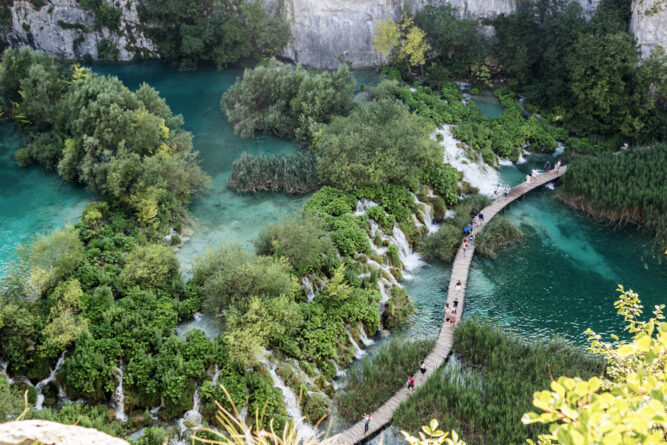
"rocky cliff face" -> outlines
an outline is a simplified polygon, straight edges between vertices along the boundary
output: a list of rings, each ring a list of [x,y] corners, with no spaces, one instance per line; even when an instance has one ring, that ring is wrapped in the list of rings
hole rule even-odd
[[[0,424],[0,445],[20,445],[37,443],[55,445],[129,445],[125,440],[118,439],[91,428],[87,428],[71,425],[65,425],[53,422],[40,420],[29,420],[25,421],[17,421]]]
[[[642,57],[648,57],[652,49],[660,45],[667,50],[667,0],[633,0],[632,5],[632,16],[630,26],[630,31],[636,38],[642,52]]]
[[[137,55],[149,56],[155,52],[154,44],[144,36],[140,29],[135,0],[114,1],[112,5],[122,12],[117,30],[112,31],[106,28],[96,29],[94,14],[81,9],[76,0],[47,0],[43,6],[36,8],[31,1],[21,0],[14,0],[11,10],[11,23],[9,33],[2,39],[6,45],[13,46],[27,45],[62,58],[82,58],[88,56],[98,60],[100,48],[117,49],[117,60],[131,60]]]
[[[422,7],[427,0],[264,0],[268,3],[282,2],[285,16],[290,25],[292,40],[283,55],[302,64],[325,68],[336,67],[343,59],[356,68],[376,66],[382,59],[375,49],[372,40],[377,22],[392,17],[397,20],[403,7],[414,12]],[[2,39],[6,45],[16,46],[24,44],[64,58],[83,57],[87,55],[95,59],[99,57],[100,43],[118,48],[118,60],[129,60],[137,56],[150,56],[155,54],[154,44],[142,33],[136,8],[137,0],[106,0],[123,12],[118,30],[96,29],[94,15],[81,9],[76,0],[46,0],[44,6],[37,8],[30,0],[12,0],[10,32]],[[633,0],[633,13],[630,31],[636,36],[645,57],[656,45],[667,47],[667,0]],[[516,0],[444,0],[455,6],[465,17],[490,17],[514,11]],[[587,13],[593,12],[598,0],[579,0]]]

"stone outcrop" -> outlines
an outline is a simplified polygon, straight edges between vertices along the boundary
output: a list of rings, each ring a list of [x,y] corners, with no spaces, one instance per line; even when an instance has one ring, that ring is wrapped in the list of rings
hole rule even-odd
[[[14,0],[11,10],[12,21],[11,30],[3,39],[5,44],[11,46],[27,45],[31,47],[66,59],[90,57],[94,59],[99,59],[98,48],[99,43],[105,41],[107,45],[115,46],[118,50],[118,60],[132,60],[136,55],[149,56],[155,53],[154,45],[141,31],[135,0],[122,0],[111,3],[122,13],[117,30],[110,30],[106,28],[96,29],[94,13],[82,10],[76,0],[47,0],[44,5],[38,8],[29,0]]]
[[[648,57],[652,49],[660,45],[667,50],[667,0],[633,0],[632,5],[632,16],[630,24],[630,31],[636,38],[642,52],[642,57]]]
[[[0,424],[0,445],[29,445],[35,443],[39,443],[53,445],[130,445],[124,440],[115,438],[107,434],[91,428],[87,428],[71,425],[65,425],[53,422],[41,420],[28,420],[24,421],[17,421]]]

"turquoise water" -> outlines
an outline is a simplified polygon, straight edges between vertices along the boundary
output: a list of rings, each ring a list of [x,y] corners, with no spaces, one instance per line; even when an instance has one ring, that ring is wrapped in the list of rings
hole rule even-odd
[[[148,83],[160,92],[174,113],[183,115],[187,130],[194,134],[194,148],[200,152],[203,168],[212,178],[212,188],[203,196],[195,199],[190,207],[194,220],[194,236],[178,252],[185,274],[190,269],[194,258],[201,255],[207,248],[230,242],[239,242],[249,245],[263,226],[277,222],[280,218],[294,214],[299,210],[307,197],[296,198],[276,193],[238,195],[225,187],[231,174],[232,163],[242,152],[259,153],[283,153],[298,149],[291,141],[264,135],[249,139],[242,139],[235,135],[219,105],[221,96],[242,74],[242,68],[232,68],[221,71],[202,69],[195,72],[180,72],[166,64],[155,62],[145,63],[119,64],[96,63],[91,66],[96,72],[117,76],[131,89],[137,89],[143,81]]]
[[[0,204],[0,277],[4,274],[9,263],[15,256],[15,249],[19,244],[28,242],[35,234],[48,232],[67,223],[76,223],[87,202],[93,197],[83,189],[65,183],[54,173],[48,172],[39,167],[20,168],[14,158],[15,151],[22,145],[22,136],[20,131],[15,125],[8,123],[0,123]]]
[[[617,284],[638,292],[647,312],[656,304],[667,303],[667,270],[651,254],[651,237],[636,230],[618,230],[573,211],[555,198],[555,190],[543,187],[511,205],[504,215],[521,226],[525,236],[520,244],[501,250],[496,260],[475,256],[471,267],[464,315],[487,317],[529,337],[558,335],[580,344],[586,343],[585,329],[589,327],[601,334],[621,333],[624,326],[622,319],[615,314],[613,303],[617,298]],[[416,273],[413,280],[405,282],[405,287],[414,299],[417,310],[407,334],[428,336],[438,334],[451,266],[447,264],[429,264]],[[531,155],[525,164],[501,168],[502,181],[515,185],[533,168],[541,168],[547,156]]]
[[[504,109],[496,96],[494,96],[492,92],[487,90],[484,90],[480,92],[480,94],[475,96],[471,96],[472,101],[474,101],[477,106],[480,110],[483,115],[488,118],[493,118],[498,117],[503,114]]]

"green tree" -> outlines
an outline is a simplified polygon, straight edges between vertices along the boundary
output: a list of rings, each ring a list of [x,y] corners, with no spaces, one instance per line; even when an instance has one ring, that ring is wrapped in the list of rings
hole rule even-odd
[[[149,245],[139,247],[128,254],[124,267],[119,277],[120,282],[127,286],[138,285],[143,287],[158,288],[166,288],[180,282],[179,263],[175,253],[172,248],[159,244],[147,244]]]
[[[389,19],[379,21],[375,26],[375,32],[373,37],[373,41],[376,49],[379,52],[388,60],[394,50],[399,44],[401,34],[399,25],[394,22],[392,18],[387,18]]]
[[[619,286],[620,298],[615,304],[619,314],[624,317],[627,324],[625,329],[632,337],[630,341],[621,339],[616,335],[612,335],[613,343],[601,342],[601,337],[589,329],[590,352],[602,355],[607,363],[606,376],[583,380],[579,378],[561,377],[551,383],[551,389],[535,393],[533,403],[542,413],[526,413],[522,419],[525,424],[536,422],[550,424],[550,433],[540,436],[539,444],[555,444],[572,445],[585,443],[664,444],[667,434],[667,328],[662,311],[664,305],[656,306],[653,317],[647,321],[641,321],[642,307],[638,295]]]

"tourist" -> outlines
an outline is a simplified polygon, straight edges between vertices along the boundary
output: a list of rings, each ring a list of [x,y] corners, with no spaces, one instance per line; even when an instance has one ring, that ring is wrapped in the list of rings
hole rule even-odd
[[[526,178],[526,183],[530,183],[532,178],[531,179],[531,175],[529,174],[527,174],[525,180]]]
[[[484,217],[483,213],[479,213],[477,218],[478,218],[479,223],[482,224],[484,221]]]
[[[549,172],[551,168],[551,163],[548,159],[545,163],[545,172],[548,173],[549,173]]]
[[[445,321],[449,321],[450,317],[451,310],[449,304],[450,303],[446,303],[445,308],[444,306],[445,316]]]
[[[531,174],[532,178],[536,178],[538,174],[537,169],[533,169]]]
[[[411,376],[409,376],[407,380],[407,389],[410,390],[414,390],[415,386],[415,382],[413,377]]]
[[[560,167],[562,163],[561,159],[558,159],[557,164],[556,162],[554,170],[557,175],[559,172]]]
[[[450,323],[452,327],[455,325],[456,319],[456,310],[455,310],[451,312],[450,317]]]
[[[470,229],[469,225],[465,225],[463,229],[464,233],[464,236],[467,236],[469,234],[470,230]]]
[[[497,200],[499,196],[499,192],[500,184],[498,184],[495,189],[494,192],[494,196],[496,200]]]
[[[471,246],[475,244],[474,243],[475,237],[473,233],[472,232],[469,236],[469,242]]]
[[[454,310],[456,311],[456,309],[458,306],[458,299],[455,299],[453,303]]]
[[[425,375],[425,374],[427,370],[426,366],[424,362],[422,362],[420,369],[422,377],[422,381],[424,379]]]
[[[369,426],[371,419],[371,418],[370,414],[364,413],[364,415],[363,417],[365,422],[364,423],[364,435],[368,432]]]
[[[464,254],[465,256],[467,251],[468,245],[468,244],[467,240],[464,239],[462,245],[463,250]]]
[[[455,288],[456,290],[457,296],[460,291],[461,287],[461,280],[457,280],[456,284],[456,288]]]
[[[507,200],[509,198],[510,188],[509,184],[506,184],[505,187],[505,199]]]

